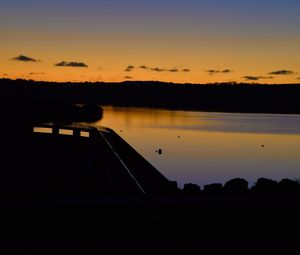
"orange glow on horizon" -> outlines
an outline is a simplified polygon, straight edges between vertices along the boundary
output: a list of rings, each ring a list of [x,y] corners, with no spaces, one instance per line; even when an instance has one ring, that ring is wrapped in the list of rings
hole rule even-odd
[[[139,43],[130,44],[131,40],[123,38],[123,46],[117,42],[122,38],[114,38],[108,39],[99,46],[100,39],[82,41],[81,46],[75,45],[68,47],[69,42],[65,37],[59,39],[63,41],[62,46],[39,43],[47,38],[28,41],[28,47],[23,46],[13,32],[9,41],[5,41],[0,51],[0,77],[16,79],[21,78],[41,81],[72,82],[96,81],[117,82],[128,80],[138,81],[147,80],[182,83],[246,82],[277,84],[284,83],[299,83],[300,63],[299,39],[294,41],[289,40],[283,41],[281,45],[270,41],[261,39],[259,44],[254,40],[250,46],[249,42],[241,39],[233,42],[230,38],[223,38],[222,46],[216,38],[207,39],[193,38],[187,41],[181,38],[170,46],[162,39],[158,39],[157,46],[151,46],[153,39],[149,43],[148,38],[140,38]],[[88,65],[88,68],[72,67],[58,67],[54,64],[62,61],[69,61],[82,62]],[[22,62],[11,59],[22,54],[34,58],[39,62]],[[295,72],[291,75],[277,75],[270,79],[270,73],[277,70],[291,70]],[[221,71],[227,69],[233,71],[229,73],[221,73],[209,74],[206,70],[214,70]],[[244,80],[244,76],[265,77],[258,80]],[[125,73],[125,69],[132,64],[135,68]],[[181,71],[188,68],[190,72]],[[156,68],[163,71],[150,70]],[[147,69],[139,68],[146,65]],[[285,52],[280,49],[286,47]]]

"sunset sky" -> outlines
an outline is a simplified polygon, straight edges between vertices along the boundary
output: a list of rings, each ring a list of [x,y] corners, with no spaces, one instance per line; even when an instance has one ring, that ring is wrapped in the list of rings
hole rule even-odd
[[[156,80],[172,82],[184,82],[199,83],[237,81],[268,83],[296,83],[300,81],[300,0],[253,0],[249,1],[233,0],[153,0],[149,1],[139,0],[50,0],[5,0],[0,2],[0,30],[1,34],[0,61],[0,77],[55,81],[112,81],[135,80]]]

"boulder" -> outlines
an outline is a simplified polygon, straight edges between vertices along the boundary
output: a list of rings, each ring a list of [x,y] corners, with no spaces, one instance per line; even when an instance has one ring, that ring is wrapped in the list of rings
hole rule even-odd
[[[183,190],[184,193],[187,194],[191,195],[198,194],[201,192],[201,188],[198,185],[189,183],[190,184],[185,184]]]
[[[208,193],[218,193],[222,192],[222,184],[220,183],[215,183],[213,184],[205,185],[204,187],[204,191]]]
[[[226,183],[224,186],[224,190],[228,192],[240,193],[248,191],[248,182],[244,179],[239,178],[235,178],[227,182]]]
[[[300,186],[299,182],[292,180],[288,179],[284,179],[279,182],[279,187],[280,191],[287,192],[295,192],[300,191]]]
[[[261,178],[257,180],[257,181],[252,189],[253,191],[264,192],[274,192],[279,190],[279,183],[276,181],[269,179],[265,178]]]

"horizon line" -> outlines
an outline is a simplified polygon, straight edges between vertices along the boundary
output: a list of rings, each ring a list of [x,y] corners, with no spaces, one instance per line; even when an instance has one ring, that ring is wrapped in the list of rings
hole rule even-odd
[[[93,84],[100,83],[112,84],[133,83],[161,83],[179,85],[269,85],[300,85],[300,83],[258,83],[238,82],[234,81],[220,82],[200,83],[195,83],[185,82],[183,83],[171,82],[156,80],[127,80],[108,82],[110,81],[56,81],[38,80],[30,79],[18,78],[14,79],[2,77],[0,80],[21,81],[31,82],[36,83],[42,82],[43,83],[53,83],[64,84],[69,83],[74,84],[89,83]]]

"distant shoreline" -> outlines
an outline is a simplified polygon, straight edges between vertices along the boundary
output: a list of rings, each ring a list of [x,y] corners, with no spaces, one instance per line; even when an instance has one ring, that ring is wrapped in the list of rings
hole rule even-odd
[[[164,108],[160,107],[142,106],[131,106],[113,105],[110,104],[106,105],[101,104],[100,107],[108,107],[119,108],[145,109],[157,110],[168,111],[173,111],[190,112],[194,112],[213,113],[218,113],[223,114],[221,113],[228,114],[250,114],[269,115],[298,115],[300,114],[300,110],[299,112],[265,112],[261,111],[255,112],[232,111],[218,111],[208,110],[189,108]]]
[[[300,114],[300,84],[283,84],[277,85],[221,83],[223,84],[178,84],[158,82],[137,82],[105,83],[101,82],[93,83],[88,82],[82,83],[66,83],[44,82],[21,80],[0,79],[0,99],[2,103],[32,103],[37,104],[46,102],[53,103],[94,104],[105,106],[126,107],[149,108],[172,110],[213,112],[238,113],[285,114]]]

